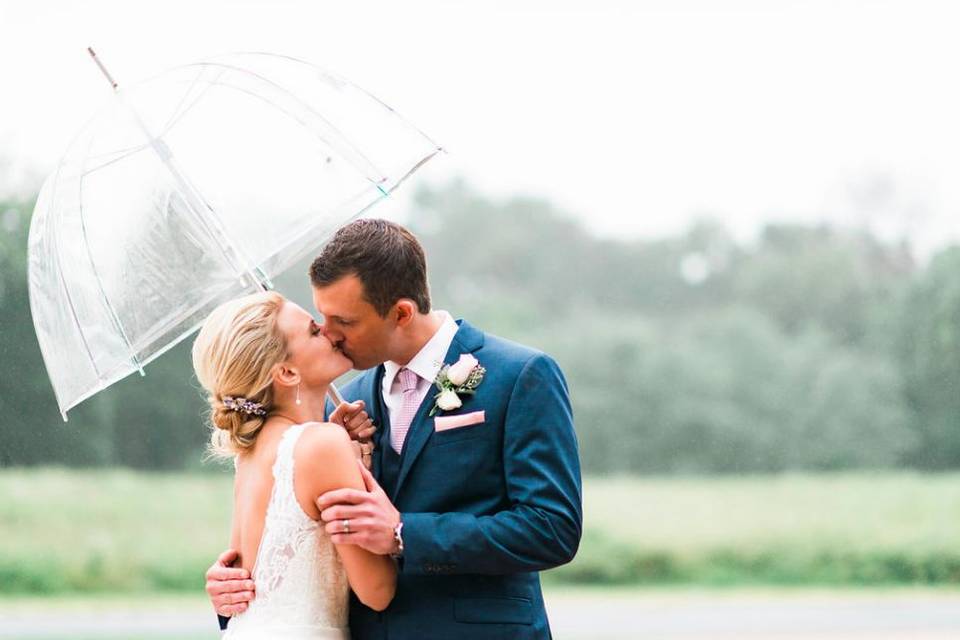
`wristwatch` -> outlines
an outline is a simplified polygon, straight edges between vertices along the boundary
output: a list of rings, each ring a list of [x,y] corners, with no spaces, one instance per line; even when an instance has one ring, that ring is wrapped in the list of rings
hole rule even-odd
[[[398,545],[398,549],[396,553],[391,553],[390,556],[396,559],[403,557],[404,545],[402,535],[403,524],[402,519],[395,527],[393,531],[394,535],[394,539]]]

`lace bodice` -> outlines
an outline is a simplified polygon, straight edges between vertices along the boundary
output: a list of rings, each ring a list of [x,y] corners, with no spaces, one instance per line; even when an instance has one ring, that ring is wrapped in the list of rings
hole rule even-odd
[[[272,471],[274,483],[265,518],[264,528],[253,571],[257,594],[247,611],[232,618],[224,637],[233,640],[246,640],[254,638],[293,640],[322,639],[349,640],[347,625],[349,587],[345,571],[327,532],[303,511],[294,493],[294,447],[307,425],[295,425],[288,428],[281,437]]]

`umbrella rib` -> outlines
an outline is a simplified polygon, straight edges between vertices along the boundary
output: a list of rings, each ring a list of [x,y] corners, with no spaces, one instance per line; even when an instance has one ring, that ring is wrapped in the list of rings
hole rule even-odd
[[[220,250],[227,262],[240,276],[245,275],[249,277],[254,285],[265,291],[271,289],[271,284],[266,276],[240,249],[230,238],[223,223],[216,212],[198,190],[174,164],[175,160],[173,152],[163,139],[152,134],[135,109],[126,100],[120,100],[134,117],[139,127],[162,164],[170,174],[174,182],[173,188],[179,192],[187,207],[213,242]],[[222,237],[229,240],[226,247],[207,223],[208,219],[213,221]],[[211,214],[204,215],[203,208]]]
[[[423,158],[418,162],[406,173],[396,181],[389,191],[391,193],[405,181],[422,166],[436,155],[444,150],[443,148],[438,146],[433,152]]]
[[[161,138],[154,138],[154,142],[165,150],[167,157],[155,146],[155,150],[174,179],[173,188],[177,190],[187,207],[195,216],[213,242],[220,250],[226,260],[235,271],[248,275],[255,285],[264,291],[272,288],[268,278],[240,248],[238,244],[232,240],[218,214],[195,186],[189,182],[180,170],[173,165],[174,155],[167,144]],[[210,218],[218,228],[219,235],[226,240],[226,247],[204,220]],[[209,212],[209,216],[203,214],[202,208]],[[193,200],[199,201],[199,207]]]
[[[118,315],[105,291],[102,280],[90,249],[90,244],[88,240],[86,222],[82,204],[79,209],[79,217],[81,229],[83,237],[83,244],[102,300],[114,324],[115,328],[118,332],[126,345],[130,356],[142,376],[146,375],[142,364],[134,349],[130,340],[125,331]],[[81,176],[80,180],[81,188],[83,179],[89,172],[84,172]]]
[[[180,109],[190,95],[203,73],[202,68],[196,75],[187,90],[183,95],[177,105],[176,105],[167,121],[161,129],[161,135],[163,135],[168,129],[171,124],[178,116]],[[204,94],[201,91],[201,96]]]
[[[343,144],[369,166],[367,172],[352,162],[372,184],[378,184],[383,181],[383,172],[335,126],[321,114],[290,91],[281,85],[255,72],[228,64],[207,62],[202,65],[218,66],[249,75],[271,86],[292,100],[327,126],[341,139]],[[223,83],[217,85],[229,87],[265,101],[290,116],[315,133],[330,146],[335,149],[338,147],[314,130],[309,124],[286,109],[263,97],[243,89]],[[369,173],[373,173],[381,179],[377,180],[370,177]],[[349,156],[340,151],[341,155]]]
[[[223,74],[225,72],[221,72],[212,82],[208,83],[207,87],[196,96],[188,106],[181,111],[180,108],[186,100],[193,88],[202,76],[205,70],[202,68],[188,90],[167,122],[161,130],[160,136],[162,137],[196,105]]]
[[[386,179],[382,177],[378,180],[371,178],[363,168],[357,166],[356,162],[349,159],[349,154],[344,153],[334,143],[304,120],[293,112],[249,90],[225,83],[216,84],[250,96],[272,106],[302,125],[319,138],[322,142],[345,158],[355,169],[361,173],[368,182],[377,186]],[[374,173],[383,175],[378,168],[360,152],[355,150],[356,154],[369,163]],[[347,139],[334,126],[321,117],[337,134],[340,138]]]
[[[130,149],[123,153],[123,154],[104,162],[89,169],[85,169],[81,175],[85,177],[86,176],[131,156],[142,151],[150,146],[149,144],[144,144],[139,147]]]
[[[76,326],[85,350],[98,380],[101,378],[101,373],[97,365],[76,311],[76,308],[70,290],[67,286],[60,257],[60,240],[59,225],[51,225],[52,221],[48,216],[48,225],[51,226],[53,231],[58,276],[72,317]],[[61,171],[63,167],[62,162],[58,165],[56,176],[53,183],[51,191],[51,198],[56,194],[58,185],[60,181]]]
[[[142,144],[138,145],[130,146],[99,154],[90,155],[88,159],[96,160],[104,158],[112,158],[118,154],[127,155],[132,152],[138,151],[146,148],[147,144]]]
[[[307,61],[288,55],[265,52],[254,52],[254,55],[262,55],[287,60],[310,67],[324,75],[328,76],[338,82],[349,86],[364,94],[390,112],[401,121],[426,139],[438,149],[442,148],[437,143],[412,123],[398,113],[391,107],[385,103],[376,96],[360,86],[334,72]]]
[[[78,215],[83,241],[84,249],[102,301],[116,329],[126,346],[130,357],[142,376],[146,376],[143,367],[125,331],[118,315],[112,305],[106,293],[102,280],[91,252],[86,222],[86,218],[82,197],[79,198]],[[78,177],[79,190],[82,194],[84,178],[99,169],[119,161],[139,151],[139,149],[124,154],[88,171],[85,167],[81,165],[81,171]],[[88,144],[92,146],[92,138]]]

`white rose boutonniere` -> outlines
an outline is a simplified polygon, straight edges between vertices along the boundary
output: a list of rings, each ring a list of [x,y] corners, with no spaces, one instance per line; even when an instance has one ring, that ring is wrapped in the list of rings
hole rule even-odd
[[[462,402],[456,392],[451,389],[447,389],[439,393],[436,403],[437,409],[445,411],[452,410],[462,406]]]
[[[472,354],[462,354],[457,362],[452,365],[445,365],[438,374],[435,384],[439,391],[435,396],[435,403],[429,414],[432,418],[437,412],[456,409],[462,406],[461,395],[472,395],[483,380],[486,370]]]

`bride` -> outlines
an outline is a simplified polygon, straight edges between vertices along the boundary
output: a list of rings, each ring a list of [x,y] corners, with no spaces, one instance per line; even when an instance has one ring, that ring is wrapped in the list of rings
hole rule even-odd
[[[256,585],[257,595],[246,611],[231,618],[225,638],[236,640],[255,638],[347,640],[348,596],[351,588],[362,603],[376,610],[385,610],[394,596],[397,570],[390,557],[374,555],[354,545],[334,545],[321,525],[315,498],[331,489],[346,488],[365,489],[353,443],[344,428],[323,422],[326,387],[353,366],[350,360],[332,346],[310,314],[275,292],[267,292],[224,303],[208,317],[193,346],[193,362],[197,377],[209,395],[213,430],[211,448],[216,454],[233,457],[235,463],[234,506],[230,548],[240,551],[236,565],[248,571]]]

